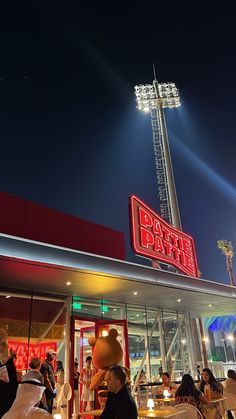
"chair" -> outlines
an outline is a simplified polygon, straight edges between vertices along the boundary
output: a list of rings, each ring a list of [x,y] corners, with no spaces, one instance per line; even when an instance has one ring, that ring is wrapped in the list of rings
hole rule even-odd
[[[180,419],[190,419],[188,418],[195,419],[203,419],[203,417],[200,411],[195,407],[194,406],[187,403],[182,403],[174,406],[177,411],[185,410],[185,413],[182,413],[179,415]]]
[[[61,412],[61,419],[65,419],[67,418],[68,402],[71,399],[72,395],[72,389],[69,383],[70,382],[65,382],[62,387],[62,394],[60,406],[61,408],[60,414]]]
[[[230,393],[224,392],[223,396],[226,397],[226,409],[231,411],[233,416],[235,417],[236,411],[236,395],[232,393]]]

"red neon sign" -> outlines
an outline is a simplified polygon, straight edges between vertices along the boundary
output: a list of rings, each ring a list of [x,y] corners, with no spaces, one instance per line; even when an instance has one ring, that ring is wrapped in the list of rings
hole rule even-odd
[[[15,364],[17,369],[20,370],[28,369],[27,361],[27,359],[29,364],[31,360],[31,359],[35,357],[39,357],[42,362],[44,361],[46,357],[46,353],[49,349],[53,349],[57,352],[57,344],[58,343],[54,342],[32,343],[29,344],[29,347],[27,342],[18,341],[16,340],[8,340],[8,345],[11,350],[16,354],[16,359]]]
[[[198,277],[199,275],[195,251],[194,241],[190,236],[170,225],[145,204],[140,199],[133,195],[130,199],[131,219],[131,224],[132,228],[131,235],[131,242],[135,252],[140,255],[155,260],[174,266],[189,276]]]

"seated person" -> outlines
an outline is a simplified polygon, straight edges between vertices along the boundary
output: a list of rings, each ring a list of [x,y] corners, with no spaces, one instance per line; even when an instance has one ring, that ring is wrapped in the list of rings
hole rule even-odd
[[[126,374],[124,368],[119,365],[115,365],[110,367],[106,375],[106,379],[108,388],[108,397],[105,406],[105,408],[101,416],[101,419],[138,419],[137,408],[134,400],[131,395],[129,390],[126,384]]]
[[[146,382],[146,375],[144,370],[142,369],[140,373],[139,378],[137,385],[137,387],[140,391],[145,392],[146,392],[146,388],[143,386],[139,386],[139,384],[145,384]],[[136,373],[136,375],[134,377],[133,381],[135,384],[138,374],[138,373]]]
[[[217,381],[212,372],[209,368],[205,368],[202,370],[201,381],[199,387],[200,391],[204,393],[207,399],[210,400],[218,399],[222,398],[223,391],[223,387],[221,383]],[[203,409],[203,415],[208,418],[221,419],[225,416],[225,410],[224,401],[216,403],[209,403],[208,405],[204,405],[202,411]]]
[[[176,404],[187,403],[192,405],[198,409],[200,410],[199,408],[200,402],[204,404],[208,404],[208,400],[206,398],[201,392],[195,385],[193,379],[190,374],[184,374],[182,378],[182,381],[175,393],[175,402]]]
[[[163,395],[164,390],[168,390],[171,395],[174,395],[177,388],[178,388],[177,384],[174,383],[170,381],[170,377],[168,372],[164,372],[162,375],[162,383],[158,388],[157,394],[159,395]]]
[[[139,382],[140,384],[145,383],[146,383],[146,375],[144,370],[142,368],[139,378]],[[138,374],[137,372],[134,377],[133,382],[135,382]]]
[[[202,372],[202,378],[199,387],[200,391],[205,394],[210,391],[211,395],[211,398],[214,399],[221,398],[223,393],[223,387],[221,383],[217,381],[212,372],[209,368],[204,368]]]

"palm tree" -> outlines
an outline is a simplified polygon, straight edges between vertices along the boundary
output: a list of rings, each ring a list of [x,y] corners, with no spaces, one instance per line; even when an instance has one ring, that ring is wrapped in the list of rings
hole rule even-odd
[[[233,271],[233,265],[232,261],[234,254],[234,252],[233,247],[231,242],[224,240],[218,240],[217,242],[217,246],[222,252],[222,253],[226,258],[226,264],[229,275],[231,286],[235,286],[235,283]]]

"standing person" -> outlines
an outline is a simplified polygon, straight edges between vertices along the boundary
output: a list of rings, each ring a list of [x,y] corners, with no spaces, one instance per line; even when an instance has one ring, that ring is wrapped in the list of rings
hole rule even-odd
[[[223,391],[223,387],[221,383],[217,381],[212,372],[209,368],[204,368],[202,371],[201,377],[201,381],[199,387],[200,391],[205,395],[208,400],[220,398],[222,398]],[[224,407],[223,403],[218,403],[210,404],[206,406],[203,412],[204,416],[211,419],[211,418],[216,419],[222,419],[224,415]]]
[[[105,408],[101,416],[101,419],[138,419],[137,408],[135,402],[126,384],[126,374],[124,369],[119,365],[115,365],[110,367],[106,377],[107,384],[109,393],[105,406]]]
[[[1,328],[0,329],[0,419],[7,412],[8,412],[12,405],[15,399],[18,386],[17,379],[16,369],[13,357],[9,355],[6,330]]]
[[[200,402],[204,404],[208,404],[208,400],[206,398],[201,392],[195,385],[192,376],[189,374],[184,374],[182,378],[182,381],[175,393],[175,402],[176,404],[187,403],[192,405],[198,409],[199,411],[200,409]],[[200,414],[199,417],[201,417]]]
[[[92,356],[87,356],[86,359],[86,367],[82,369],[80,376],[79,382],[83,385],[81,398],[83,402],[83,406],[81,410],[86,411],[87,405],[88,401],[90,405],[90,410],[92,410],[94,406],[94,391],[91,391],[89,387],[93,377],[95,375],[95,371],[92,368]]]
[[[227,402],[226,402],[228,409],[228,419],[233,419],[234,417],[231,412],[231,410],[236,410],[236,375],[235,371],[230,369],[227,373],[227,378],[224,383],[224,389],[227,394],[225,395],[227,399]]]
[[[78,362],[75,361],[74,364],[74,412],[76,415],[79,411],[79,380],[80,374],[78,370]]]
[[[46,354],[46,358],[44,362],[43,362],[41,366],[40,371],[44,378],[44,383],[46,388],[45,390],[45,394],[49,413],[52,413],[53,404],[53,400],[56,396],[55,381],[54,371],[52,363],[55,359],[56,353],[53,349],[49,349]]]

